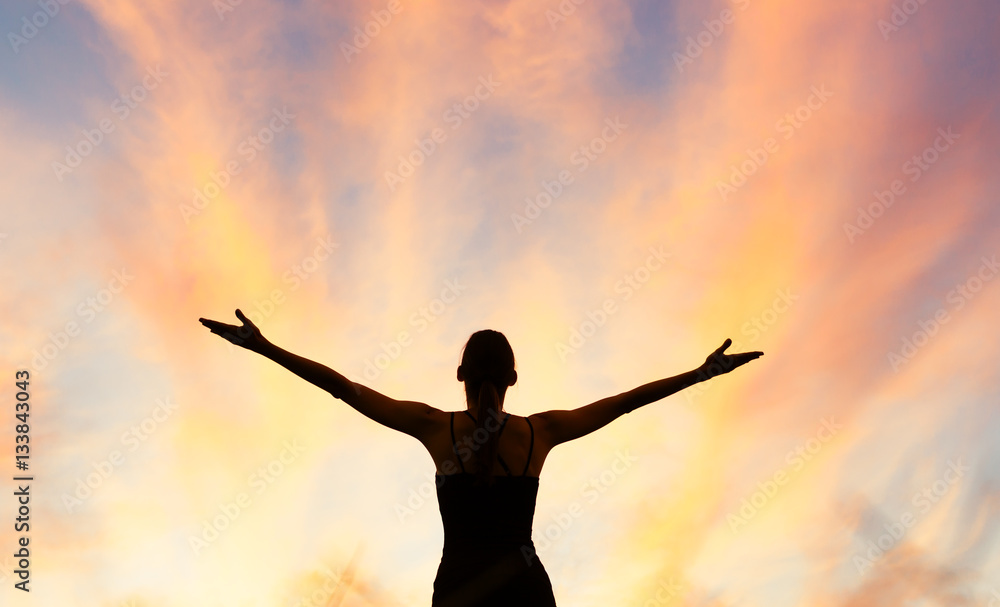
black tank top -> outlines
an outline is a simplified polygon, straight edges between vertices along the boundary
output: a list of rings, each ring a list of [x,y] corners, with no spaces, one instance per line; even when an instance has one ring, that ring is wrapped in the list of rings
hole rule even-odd
[[[436,475],[437,495],[444,528],[444,546],[441,561],[434,584],[432,607],[491,607],[496,606],[555,607],[555,601],[548,575],[536,555],[531,535],[539,478],[526,476],[533,449],[533,427],[528,419],[531,436],[528,459],[520,476],[514,476],[499,453],[497,459],[507,476],[496,476],[492,485],[478,484],[475,475],[466,471],[460,457],[461,473],[450,475]],[[459,456],[454,433],[454,412],[451,413],[451,429],[453,451]],[[506,414],[498,433],[499,440],[510,414]]]

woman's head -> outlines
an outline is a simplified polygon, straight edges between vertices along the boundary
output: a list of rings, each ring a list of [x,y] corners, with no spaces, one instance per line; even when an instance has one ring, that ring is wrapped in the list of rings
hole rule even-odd
[[[470,403],[476,403],[480,386],[485,381],[489,381],[502,394],[510,386],[516,382],[515,362],[512,348],[504,335],[497,331],[487,329],[473,333],[463,348],[462,358],[457,375],[459,381],[465,382],[467,395]]]
[[[477,476],[490,482],[498,445],[497,424],[506,388],[515,384],[517,377],[513,352],[509,343],[502,333],[492,330],[481,330],[472,334],[463,349],[461,364],[457,371],[457,379],[465,383],[465,388],[467,403],[476,416],[477,426],[474,436],[487,436],[485,442],[476,441],[474,448],[477,465]]]

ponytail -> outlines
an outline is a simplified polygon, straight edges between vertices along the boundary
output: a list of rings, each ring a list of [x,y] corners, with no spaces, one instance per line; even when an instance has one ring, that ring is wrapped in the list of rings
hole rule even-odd
[[[462,352],[461,363],[458,369],[458,380],[464,382],[467,402],[470,407],[477,407],[479,412],[473,436],[476,465],[475,476],[477,484],[493,484],[493,468],[498,456],[499,431],[501,426],[502,395],[516,380],[515,362],[513,352],[505,336],[497,331],[487,329],[472,333]]]
[[[476,419],[476,428],[472,437],[486,436],[486,442],[477,448],[477,470],[476,475],[480,482],[490,485],[493,481],[493,465],[497,457],[499,438],[498,428],[495,421],[499,419],[500,407],[499,394],[493,381],[488,378],[484,378],[480,385],[478,400],[479,413]],[[492,432],[486,424],[491,417],[494,421]]]

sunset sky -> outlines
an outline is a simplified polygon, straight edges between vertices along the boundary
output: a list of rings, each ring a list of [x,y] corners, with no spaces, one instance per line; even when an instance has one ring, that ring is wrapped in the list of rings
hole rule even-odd
[[[649,405],[551,453],[541,475],[533,537],[561,607],[1000,606],[1000,203],[1000,3],[984,0],[715,1],[593,0],[189,1],[41,0],[0,5],[5,47],[0,53],[0,374],[4,406],[0,433],[0,605],[164,607],[428,606],[444,539],[428,453],[415,439],[382,427],[279,366],[209,333],[199,316],[233,323],[239,307],[277,344],[391,396],[460,411],[465,399],[454,372],[467,336],[483,327],[503,331],[514,348],[519,376],[504,405],[514,415],[573,408],[697,366],[729,336],[732,352],[760,350],[766,355],[740,369]],[[30,533],[15,532],[15,376],[30,372]],[[30,536],[30,594],[16,589],[18,538]]]

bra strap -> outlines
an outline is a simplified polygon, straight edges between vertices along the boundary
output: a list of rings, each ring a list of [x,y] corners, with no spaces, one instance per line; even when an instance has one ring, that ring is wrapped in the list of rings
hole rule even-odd
[[[461,469],[463,473],[465,472],[464,465],[461,458],[458,454],[458,450],[457,445],[455,440],[454,427],[454,412],[451,412],[451,436],[452,440],[453,450],[459,463]]]
[[[531,438],[529,447],[528,458],[521,476],[525,476],[528,470],[530,463],[533,450],[533,439],[534,435],[533,426],[530,421],[529,417],[524,417],[528,424],[531,434],[530,433]]]

